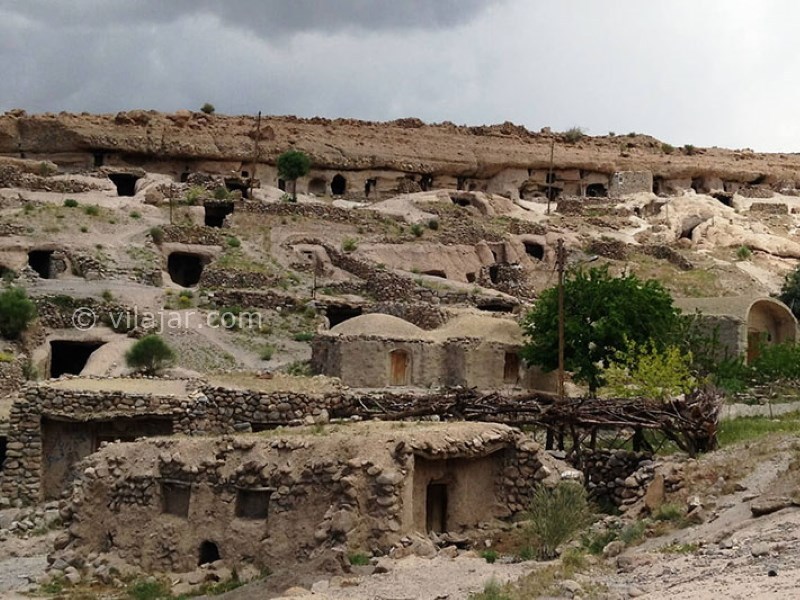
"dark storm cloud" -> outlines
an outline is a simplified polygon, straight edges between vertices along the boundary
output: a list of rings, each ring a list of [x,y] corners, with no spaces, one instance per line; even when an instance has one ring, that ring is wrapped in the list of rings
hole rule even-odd
[[[423,29],[443,28],[467,22],[488,5],[501,4],[502,0],[227,0],[106,0],[73,0],[66,2],[47,0],[1,0],[0,10],[4,10],[56,27],[99,27],[138,24],[150,24],[161,25],[190,16],[207,15],[215,17],[223,24],[265,35],[288,34],[297,32],[312,31]]]

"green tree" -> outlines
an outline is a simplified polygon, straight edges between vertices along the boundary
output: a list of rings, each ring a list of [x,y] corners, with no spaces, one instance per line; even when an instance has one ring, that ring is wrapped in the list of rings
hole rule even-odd
[[[629,343],[625,350],[618,352],[603,372],[603,378],[606,383],[605,392],[614,397],[644,397],[664,401],[683,393],[689,393],[697,387],[697,381],[692,372],[693,354],[682,352],[678,346],[671,345],[659,350],[651,340],[643,344]]]
[[[673,340],[679,321],[678,312],[669,293],[655,280],[642,281],[633,275],[613,277],[606,267],[572,271],[566,274],[564,286],[565,308],[565,368],[573,373],[576,381],[586,383],[593,395],[604,384],[603,367],[609,364],[617,352],[625,350],[629,343],[643,344],[652,340],[656,348],[661,349]],[[529,364],[540,366],[547,372],[558,368],[558,289],[554,287],[544,291],[522,323],[527,339],[521,354]]]
[[[796,317],[800,318],[800,266],[786,275],[778,299],[785,303],[792,311]]]
[[[296,180],[300,177],[307,175],[311,166],[311,162],[309,158],[305,153],[295,150],[290,150],[281,154],[277,160],[278,176],[292,184],[292,198],[296,202]]]
[[[9,287],[0,294],[0,335],[8,339],[16,339],[27,327],[36,315],[36,309],[34,303],[28,299],[25,290],[19,287]]]
[[[174,364],[176,356],[172,348],[158,335],[152,334],[144,337],[137,341],[128,351],[125,355],[126,364],[130,367],[151,375],[155,374],[167,367]]]
[[[214,114],[215,112],[215,108],[213,104],[209,103],[204,103],[200,109],[203,113],[208,114]]]

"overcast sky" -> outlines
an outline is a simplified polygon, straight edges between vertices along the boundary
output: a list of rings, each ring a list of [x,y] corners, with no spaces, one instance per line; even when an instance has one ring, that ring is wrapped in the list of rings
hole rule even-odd
[[[548,125],[557,131],[580,125],[591,134],[643,132],[677,145],[749,147],[764,151],[800,152],[800,33],[800,4],[794,0],[37,0],[0,0],[0,111],[18,107],[30,111],[114,112],[136,108],[163,110],[196,109],[208,101],[224,114],[288,114],[385,120],[413,116],[429,122],[484,124],[511,121],[535,130]]]

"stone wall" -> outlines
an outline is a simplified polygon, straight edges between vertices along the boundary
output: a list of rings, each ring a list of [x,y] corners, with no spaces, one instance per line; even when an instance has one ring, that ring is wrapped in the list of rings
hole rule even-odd
[[[593,498],[602,503],[613,505],[623,510],[638,501],[645,494],[647,487],[654,477],[655,465],[652,453],[621,450],[600,450],[588,451],[583,457],[583,463],[587,479],[587,487]]]
[[[199,283],[200,288],[225,288],[255,290],[263,288],[270,288],[278,285],[280,281],[280,277],[266,273],[233,269],[228,268],[224,269],[216,267],[212,264],[210,267],[203,270]]]
[[[399,428],[394,424],[376,422],[343,426],[318,433],[304,431],[262,436],[229,436],[213,439],[157,439],[137,442],[136,446],[113,444],[86,460],[61,512],[67,530],[56,542],[54,560],[66,563],[93,553],[112,552],[131,565],[144,569],[177,572],[195,570],[201,545],[213,543],[222,560],[238,567],[248,564],[261,568],[285,567],[343,548],[384,555],[404,536],[424,528],[428,478],[422,462],[448,472],[448,520],[470,529],[494,518],[510,518],[526,509],[538,484],[553,485],[564,477],[581,477],[545,453],[526,435],[502,425],[476,423],[420,424]],[[479,494],[459,482],[478,464],[486,477]],[[258,514],[242,514],[243,493],[260,502]],[[169,508],[166,500],[176,489],[183,490],[185,503]]]
[[[163,241],[166,243],[177,243],[190,245],[223,246],[223,236],[219,229],[198,225],[165,225],[161,227],[164,235]]]
[[[638,193],[652,193],[653,189],[653,173],[649,171],[625,171],[615,173],[611,178],[609,189],[609,197],[614,198],[619,198],[623,196]]]

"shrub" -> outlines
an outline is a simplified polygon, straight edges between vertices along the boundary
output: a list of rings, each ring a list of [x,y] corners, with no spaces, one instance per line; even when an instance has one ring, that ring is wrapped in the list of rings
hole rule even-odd
[[[736,252],[736,256],[738,260],[749,260],[752,255],[752,251],[747,245],[743,245],[738,248]]]
[[[420,237],[423,235],[424,231],[423,226],[418,223],[414,223],[410,228],[410,229],[412,233],[415,237]]]
[[[70,198],[64,200],[63,205],[66,207],[70,208],[74,208],[78,206],[79,204],[77,200]]]
[[[11,362],[14,360],[14,356],[11,354],[4,352],[0,351],[0,363],[6,363]]]
[[[439,229],[440,224],[438,219],[433,218],[428,221],[428,228],[431,230],[435,231]]]
[[[233,236],[228,236],[227,239],[227,245],[232,248],[237,248],[241,246],[241,242],[240,241],[237,237]]]
[[[80,232],[85,233],[89,232],[88,231],[88,227],[86,226],[81,226],[80,228]]]
[[[141,218],[141,213],[137,211],[132,211],[129,215],[131,218],[137,220]]]
[[[364,566],[369,565],[370,559],[368,555],[364,553],[359,552],[355,553],[348,554],[348,559],[351,565]]]
[[[314,337],[314,332],[297,332],[293,337],[294,340],[300,342],[310,342]]]
[[[715,386],[729,393],[738,393],[744,391],[747,387],[753,375],[752,369],[745,363],[743,357],[730,357],[722,360],[716,365],[712,374],[712,379]]]
[[[113,293],[109,290],[107,289],[102,292],[101,296],[105,302],[111,302],[114,298]]]
[[[128,586],[126,590],[128,597],[134,600],[159,600],[172,597],[169,586],[166,582],[152,578],[135,581]]]
[[[678,521],[682,519],[684,515],[682,507],[678,504],[664,503],[652,513],[652,517],[655,521],[670,522]]]
[[[215,108],[213,104],[206,102],[201,106],[200,110],[204,113],[209,115],[215,113]]]
[[[226,200],[230,198],[230,192],[225,186],[220,186],[215,189],[213,193],[213,197],[218,200]]]
[[[343,251],[348,252],[352,252],[356,250],[358,246],[357,241],[352,238],[345,238],[342,243],[342,247]]]
[[[100,210],[99,206],[95,205],[88,205],[84,207],[84,211],[86,215],[93,216],[97,216],[100,214]]]
[[[484,588],[482,592],[470,595],[468,600],[511,600],[511,597],[504,591],[504,587],[495,579],[493,578],[484,584]]]
[[[569,129],[563,133],[566,142],[572,144],[579,142],[585,135],[583,128],[575,126]]]
[[[199,203],[202,198],[206,196],[206,191],[204,187],[196,185],[189,187],[186,193],[186,200],[187,204],[191,205],[195,205]]]
[[[160,227],[152,227],[149,231],[150,236],[153,242],[157,245],[161,245],[164,240],[164,230]]]
[[[273,357],[275,350],[274,346],[267,344],[262,349],[260,355],[260,359],[264,361],[270,361]]]
[[[8,339],[16,339],[25,330],[36,315],[36,308],[32,301],[29,300],[26,293],[22,288],[16,287],[11,287],[0,293],[0,335]]]
[[[661,148],[662,152],[665,154],[671,154],[674,152],[675,148],[670,144],[666,143],[662,143]]]
[[[581,484],[574,482],[562,482],[552,489],[540,485],[534,492],[528,514],[530,520],[525,530],[539,559],[548,560],[556,557],[558,547],[569,540],[581,529],[589,523],[590,515],[586,491]]]
[[[285,193],[281,195],[280,201],[286,203],[291,203],[296,202],[296,200],[291,194]]]
[[[492,549],[487,549],[480,553],[481,557],[485,559],[487,563],[491,564],[495,563],[498,557],[498,552]]]
[[[696,149],[694,145],[690,144],[685,144],[687,145],[684,145],[683,149],[686,155],[691,155],[689,156],[696,154]]]
[[[158,335],[152,334],[144,337],[137,341],[125,355],[126,364],[130,367],[142,371],[147,374],[154,374],[175,363],[176,356],[172,348]]]
[[[755,379],[762,383],[769,383],[778,380],[795,380],[800,379],[800,345],[790,342],[779,344],[771,344],[762,346],[758,355],[751,365]]]
[[[286,373],[293,376],[309,376],[312,374],[310,365],[308,361],[294,361],[286,367]]]
[[[693,357],[691,352],[684,352],[677,346],[669,346],[661,350],[651,341],[643,344],[628,342],[625,350],[617,352],[607,368],[603,370],[602,376],[606,383],[606,389],[610,395],[618,397],[644,397],[665,400],[683,393],[690,393],[698,384],[692,372]]]

